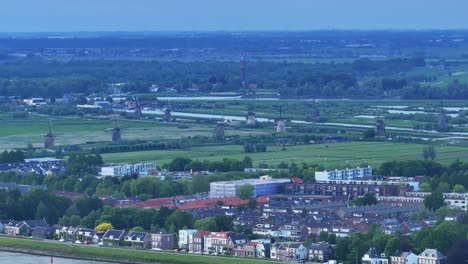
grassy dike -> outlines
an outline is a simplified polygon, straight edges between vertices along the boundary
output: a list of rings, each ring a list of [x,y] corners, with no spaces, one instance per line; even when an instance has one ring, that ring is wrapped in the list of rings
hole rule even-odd
[[[257,259],[250,259],[231,257],[225,257],[198,255],[194,254],[180,253],[161,251],[137,250],[118,248],[98,247],[90,245],[84,245],[68,244],[45,240],[37,240],[22,238],[0,236],[0,250],[18,252],[32,254],[61,257],[111,262],[122,263],[167,263],[182,264],[186,263],[223,264],[272,263],[278,263],[280,262]]]

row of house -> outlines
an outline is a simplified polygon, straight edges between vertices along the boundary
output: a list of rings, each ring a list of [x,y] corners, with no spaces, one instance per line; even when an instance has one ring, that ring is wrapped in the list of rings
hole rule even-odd
[[[371,247],[364,255],[362,258],[362,263],[365,264],[446,264],[446,257],[436,249],[425,249],[421,254],[417,255],[412,252],[402,252],[398,251],[393,254],[388,258],[386,257],[384,253],[380,253],[375,247]]]
[[[157,233],[151,233],[134,231],[130,231],[111,229],[104,232],[99,232],[93,229],[74,227],[63,227],[55,231],[55,238],[64,241],[71,241],[76,243],[99,244],[103,246],[122,246],[140,249],[147,249],[170,250],[174,249],[176,246],[176,235],[173,233],[167,233],[163,232]]]
[[[232,232],[212,232],[204,230],[199,230],[189,229],[189,230],[179,230],[179,240],[178,244],[179,248],[198,253],[214,255],[232,255],[237,257],[266,258],[274,259],[283,261],[290,260],[306,260],[310,258],[316,260],[322,260],[326,261],[332,257],[332,248],[329,244],[323,243],[313,244],[308,248],[301,242],[275,242],[270,239],[258,239],[249,241],[245,235]]]

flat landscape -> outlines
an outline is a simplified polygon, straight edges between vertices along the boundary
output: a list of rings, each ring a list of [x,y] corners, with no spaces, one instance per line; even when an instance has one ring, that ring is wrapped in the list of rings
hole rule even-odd
[[[264,163],[271,165],[276,165],[282,162],[289,163],[293,161],[297,164],[306,163],[317,163],[327,168],[331,168],[347,166],[351,167],[369,164],[370,165],[378,165],[385,161],[394,160],[415,160],[422,159],[422,150],[426,145],[421,144],[382,142],[366,142],[349,142],[329,144],[316,144],[293,146],[269,146],[267,152],[263,153],[243,153],[243,146],[232,145],[205,147],[195,147],[188,151],[174,151],[168,150],[132,152],[105,154],[103,156],[105,162],[124,162],[155,161],[159,164],[167,163],[178,157],[183,157],[200,160],[210,160],[208,161],[221,160],[224,158],[231,158],[241,160],[246,156],[252,157],[255,166]],[[468,154],[466,147],[441,144],[436,146],[437,152],[437,156],[436,161],[447,164],[458,158],[463,161],[468,161]]]

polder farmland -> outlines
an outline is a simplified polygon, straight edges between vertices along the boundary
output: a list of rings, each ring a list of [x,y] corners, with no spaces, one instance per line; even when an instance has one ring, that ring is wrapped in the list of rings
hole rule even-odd
[[[155,161],[159,164],[167,163],[177,157],[184,157],[196,160],[203,160],[216,161],[225,158],[229,158],[241,160],[246,156],[252,157],[255,166],[264,163],[271,165],[277,165],[282,162],[299,164],[304,163],[316,163],[322,165],[326,168],[331,168],[349,166],[349,167],[365,165],[378,165],[386,161],[395,160],[418,160],[422,159],[422,151],[426,144],[382,142],[376,142],[356,141],[354,142],[349,142],[326,144],[315,144],[291,146],[268,146],[267,152],[259,153],[244,153],[243,146],[233,145],[202,147],[195,147],[190,150],[162,150],[118,153],[103,154],[104,162],[126,162]],[[445,164],[449,164],[458,158],[462,161],[468,161],[468,152],[466,147],[447,144],[439,144],[435,146],[437,153],[436,161]]]

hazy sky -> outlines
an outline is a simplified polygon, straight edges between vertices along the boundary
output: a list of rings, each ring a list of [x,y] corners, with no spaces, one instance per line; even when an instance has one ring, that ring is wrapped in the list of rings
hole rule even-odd
[[[0,31],[7,32],[68,31],[151,31],[174,30],[303,30],[326,29],[468,29],[468,0],[0,0]]]

